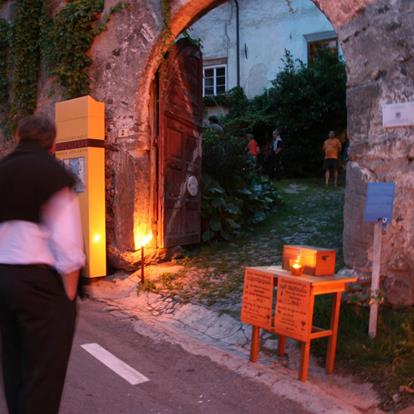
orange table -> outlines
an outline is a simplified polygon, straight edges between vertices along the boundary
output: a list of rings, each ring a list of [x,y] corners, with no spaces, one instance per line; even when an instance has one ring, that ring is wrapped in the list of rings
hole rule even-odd
[[[328,349],[326,359],[326,370],[329,375],[333,372],[336,349],[341,300],[341,296],[346,287],[347,283],[355,282],[358,278],[338,275],[319,277],[307,275],[295,276],[278,266],[252,267],[246,268],[241,317],[242,322],[253,325],[250,358],[251,362],[256,362],[259,355],[260,345],[259,340],[261,328],[279,335],[278,355],[283,356],[285,352],[285,345],[287,337],[300,341],[302,345],[299,379],[303,381],[307,381],[309,363],[310,345],[312,340],[326,337],[329,338]],[[329,329],[323,329],[313,326],[314,303],[317,295],[333,294],[330,325]]]

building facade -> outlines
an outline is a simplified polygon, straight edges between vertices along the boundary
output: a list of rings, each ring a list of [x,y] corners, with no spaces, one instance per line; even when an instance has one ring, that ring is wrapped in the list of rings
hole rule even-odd
[[[264,89],[270,86],[277,73],[283,65],[285,50],[290,51],[294,58],[306,63],[311,59],[318,47],[327,47],[338,50],[338,41],[334,29],[324,14],[309,0],[294,0],[290,2],[283,0],[229,0],[208,13],[191,26],[189,33],[193,38],[201,40],[203,56],[203,92],[205,96],[219,95],[236,86],[241,86],[249,98],[263,93]]]

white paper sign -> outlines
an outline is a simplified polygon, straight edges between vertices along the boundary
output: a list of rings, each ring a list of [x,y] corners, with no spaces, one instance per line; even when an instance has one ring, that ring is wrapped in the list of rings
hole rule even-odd
[[[389,128],[393,127],[414,126],[414,102],[408,102],[404,103],[389,104],[383,105],[383,127],[387,127]]]

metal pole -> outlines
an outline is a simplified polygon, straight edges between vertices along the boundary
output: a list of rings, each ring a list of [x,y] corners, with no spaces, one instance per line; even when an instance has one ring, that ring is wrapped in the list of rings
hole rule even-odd
[[[377,333],[377,323],[379,303],[378,304],[379,299],[380,273],[381,255],[382,231],[383,225],[381,221],[378,221],[374,227],[373,252],[372,274],[371,287],[371,301],[369,319],[369,335],[371,338],[375,338]]]
[[[145,279],[144,278],[144,264],[145,266],[144,259],[144,246],[141,246],[141,283],[143,284]]]
[[[240,87],[240,35],[239,14],[239,5],[238,0],[234,0],[234,1],[236,5],[236,41],[237,61],[236,59],[237,65],[237,87]]]

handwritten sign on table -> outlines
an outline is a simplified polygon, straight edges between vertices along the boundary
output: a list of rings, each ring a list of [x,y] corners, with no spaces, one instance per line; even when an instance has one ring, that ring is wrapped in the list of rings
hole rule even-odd
[[[298,340],[303,341],[307,340],[311,330],[311,316],[309,311],[310,289],[310,283],[305,281],[279,278],[275,318],[275,329],[276,333]]]
[[[272,321],[272,308],[274,284],[274,275],[271,273],[260,271],[256,271],[252,269],[247,269],[245,275],[241,314],[241,322],[248,324],[270,330]]]

